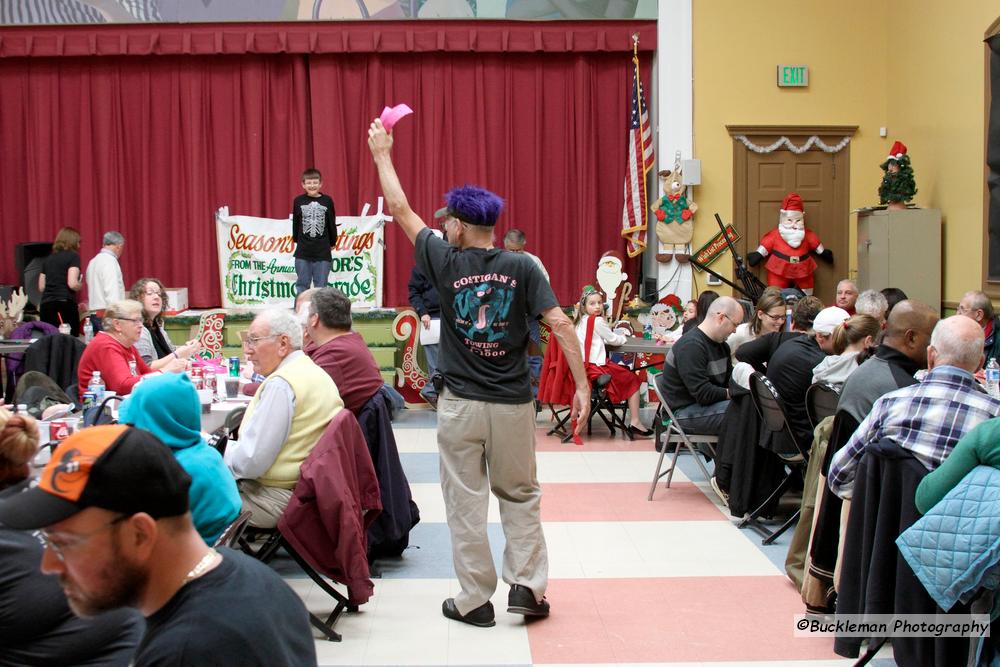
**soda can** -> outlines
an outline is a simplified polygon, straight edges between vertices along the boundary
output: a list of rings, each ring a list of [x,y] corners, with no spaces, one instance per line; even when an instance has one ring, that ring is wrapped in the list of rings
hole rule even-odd
[[[50,422],[50,441],[61,441],[67,438],[70,434],[70,424],[64,420],[56,420]]]
[[[239,377],[240,371],[240,357],[228,357],[229,375],[231,377]]]
[[[96,406],[96,396],[95,392],[91,391],[86,391],[82,397],[82,405],[85,410],[88,408]]]

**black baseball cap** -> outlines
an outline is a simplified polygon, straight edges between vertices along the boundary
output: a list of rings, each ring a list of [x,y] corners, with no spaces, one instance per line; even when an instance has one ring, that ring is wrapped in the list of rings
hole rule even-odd
[[[191,479],[177,461],[169,448],[150,432],[125,425],[107,425],[83,429],[64,440],[55,450],[41,474],[37,485],[0,503],[0,523],[12,529],[34,530],[60,522],[89,507],[96,507],[129,515],[144,512],[156,519],[186,514],[189,507],[188,495]]]

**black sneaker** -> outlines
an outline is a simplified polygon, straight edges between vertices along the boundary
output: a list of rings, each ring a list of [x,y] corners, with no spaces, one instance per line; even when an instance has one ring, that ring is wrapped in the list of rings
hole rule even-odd
[[[494,609],[491,602],[488,601],[482,605],[464,615],[460,613],[455,605],[453,597],[444,601],[442,605],[442,612],[445,617],[468,624],[479,627],[491,627],[495,625],[495,618]]]
[[[550,604],[543,598],[540,602],[536,601],[535,597],[532,591],[525,586],[514,584],[511,587],[508,597],[508,613],[520,614],[533,617],[547,617],[550,612]]]

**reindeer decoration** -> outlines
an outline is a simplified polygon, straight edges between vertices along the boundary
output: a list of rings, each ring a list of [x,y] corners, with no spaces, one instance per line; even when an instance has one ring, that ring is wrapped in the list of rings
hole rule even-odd
[[[5,337],[23,320],[23,312],[28,300],[27,296],[23,288],[19,288],[11,293],[11,297],[9,301],[0,300],[0,337]]]

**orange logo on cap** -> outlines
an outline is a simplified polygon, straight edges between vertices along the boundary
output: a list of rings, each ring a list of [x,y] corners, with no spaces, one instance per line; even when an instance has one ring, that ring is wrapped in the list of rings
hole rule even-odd
[[[90,427],[74,434],[62,442],[57,448],[42,473],[39,485],[41,490],[73,502],[77,502],[86,487],[93,464],[129,427],[124,425]]]

